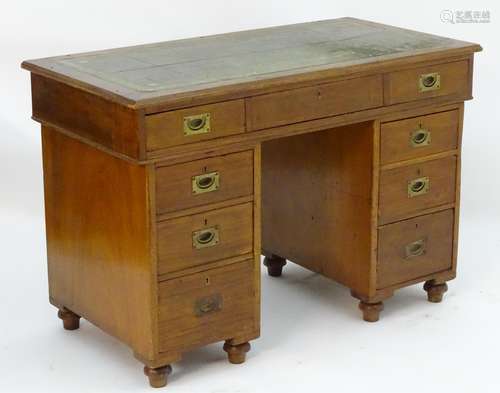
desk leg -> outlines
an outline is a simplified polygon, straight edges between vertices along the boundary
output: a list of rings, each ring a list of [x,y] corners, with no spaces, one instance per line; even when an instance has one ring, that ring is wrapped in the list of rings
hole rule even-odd
[[[251,347],[249,342],[245,342],[241,344],[233,345],[229,340],[224,343],[223,349],[228,355],[228,359],[230,363],[235,364],[239,364],[244,363],[246,358],[246,354],[250,349]]]
[[[442,301],[444,293],[448,290],[448,286],[447,286],[446,282],[439,282],[436,280],[430,280],[426,281],[423,288],[427,292],[428,296],[428,301],[434,303],[439,303]]]
[[[278,277],[282,275],[282,272],[283,268],[286,264],[286,259],[283,258],[273,254],[270,256],[266,256],[263,263],[267,268],[268,272],[268,275],[274,277]]]
[[[383,302],[369,303],[362,301],[360,301],[359,306],[360,309],[363,313],[363,319],[368,322],[375,322],[379,320],[379,316],[381,311],[383,311],[384,307]]]
[[[77,330],[79,327],[80,320],[80,316],[65,308],[63,308],[58,311],[58,316],[63,322],[63,326],[65,330]]]
[[[147,366],[144,367],[144,373],[148,378],[151,386],[155,388],[160,388],[166,386],[167,384],[168,375],[173,371],[170,365],[165,366],[156,368],[152,368]]]

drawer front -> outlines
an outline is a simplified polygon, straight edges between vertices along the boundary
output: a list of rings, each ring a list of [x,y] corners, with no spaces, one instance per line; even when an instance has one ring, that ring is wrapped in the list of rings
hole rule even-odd
[[[149,115],[145,116],[146,142],[146,148],[149,151],[211,139],[245,132],[245,112],[243,99],[213,104]]]
[[[380,176],[379,205],[379,224],[384,224],[404,218],[405,215],[417,213],[421,210],[455,202],[456,168],[456,156],[445,158],[383,171]]]
[[[391,163],[420,157],[435,153],[456,149],[458,145],[458,135],[459,119],[457,110],[444,112],[407,119],[389,122],[381,124],[381,164]]]
[[[160,352],[179,351],[184,351],[194,347],[236,337],[258,331],[258,308],[256,304],[258,293],[255,286],[254,263],[252,259],[227,266],[166,281],[159,283],[159,342]]]
[[[156,204],[157,214],[160,214],[221,201],[253,194],[253,151],[247,151],[166,167],[157,167],[156,172]]]
[[[452,268],[453,230],[454,221],[453,208],[442,212],[422,216],[388,225],[379,229],[378,246],[377,288],[381,289]]]
[[[387,105],[423,99],[440,96],[453,95],[457,95],[464,98],[470,96],[469,69],[468,61],[464,61],[420,67],[414,69],[404,70],[386,74],[386,84],[385,99]]]
[[[248,128],[254,130],[289,124],[371,108],[383,105],[382,84],[382,76],[372,76],[347,80],[332,83],[268,94],[249,98],[247,104]]]
[[[163,274],[180,270],[217,260],[250,253],[253,249],[253,214],[252,203],[243,204],[184,217],[172,219],[158,223],[158,274]]]

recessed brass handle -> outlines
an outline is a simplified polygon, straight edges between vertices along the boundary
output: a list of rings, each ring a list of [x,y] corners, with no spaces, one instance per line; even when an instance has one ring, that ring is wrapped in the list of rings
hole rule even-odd
[[[195,308],[194,306],[195,314],[199,317],[222,309],[222,296],[219,294],[215,294],[213,295],[198,299],[195,303]]]
[[[185,136],[196,135],[210,132],[210,113],[197,114],[199,115],[188,116],[184,117],[184,132]]]
[[[219,243],[219,232],[218,227],[212,227],[196,231],[192,233],[192,244],[195,249],[200,249],[214,246]]]
[[[420,92],[424,92],[429,91],[436,90],[440,88],[440,74],[435,72],[436,73],[421,74],[419,80],[419,88]]]
[[[408,198],[411,198],[425,194],[429,191],[430,187],[430,181],[428,177],[422,177],[420,178],[414,179],[409,181],[408,184]]]
[[[413,147],[419,147],[429,145],[431,141],[431,134],[428,130],[423,128],[419,128],[419,129],[413,131],[410,136],[410,145]]]
[[[411,243],[410,243],[405,246],[405,257],[408,258],[416,257],[425,254],[426,250],[426,239],[420,239],[416,241]]]
[[[218,171],[199,175],[192,177],[192,190],[193,194],[198,194],[205,193],[217,190],[219,187],[219,174]]]

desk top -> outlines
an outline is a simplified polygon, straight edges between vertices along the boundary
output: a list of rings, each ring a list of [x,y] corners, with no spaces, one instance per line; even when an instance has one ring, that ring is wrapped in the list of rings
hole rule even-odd
[[[445,56],[462,55],[481,50],[480,45],[351,18],[336,19],[172,41],[160,43],[25,61],[22,66],[30,71],[54,78],[133,107],[140,107],[174,97],[185,97],[206,93],[211,90],[252,84],[257,85],[259,81],[273,79],[283,83],[306,73],[328,71],[332,75],[363,71],[368,67],[392,61],[432,54]]]

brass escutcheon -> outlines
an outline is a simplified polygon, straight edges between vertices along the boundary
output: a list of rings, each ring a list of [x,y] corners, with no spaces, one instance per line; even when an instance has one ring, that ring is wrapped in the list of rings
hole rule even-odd
[[[217,226],[213,227],[207,228],[193,232],[192,235],[192,244],[195,249],[200,249],[214,246],[219,243],[219,230]]]
[[[184,117],[183,122],[183,126],[184,134],[187,136],[202,134],[210,132],[210,114],[208,113],[201,114],[189,116]]]
[[[422,92],[437,90],[440,88],[440,74],[436,72],[434,73],[422,74],[419,78],[419,91]]]
[[[192,177],[192,194],[198,194],[205,193],[217,190],[219,187],[219,172],[214,172],[198,175]]]
[[[408,181],[408,198],[411,198],[425,194],[429,191],[430,187],[430,181],[428,177],[423,177],[419,178]]]
[[[405,247],[405,257],[408,258],[416,257],[425,254],[426,250],[426,239],[424,238],[408,244]]]

